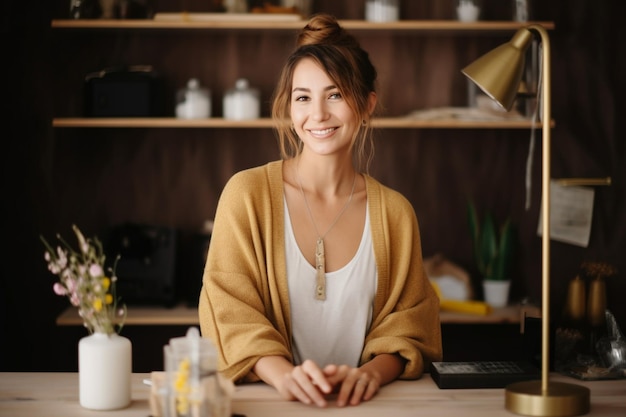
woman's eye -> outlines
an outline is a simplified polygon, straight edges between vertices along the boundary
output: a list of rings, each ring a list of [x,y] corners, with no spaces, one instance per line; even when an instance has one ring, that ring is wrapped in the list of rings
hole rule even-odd
[[[294,101],[300,102],[307,101],[308,101],[308,96],[296,96]]]
[[[330,94],[329,98],[332,99],[340,99],[342,97],[340,93],[338,92]]]

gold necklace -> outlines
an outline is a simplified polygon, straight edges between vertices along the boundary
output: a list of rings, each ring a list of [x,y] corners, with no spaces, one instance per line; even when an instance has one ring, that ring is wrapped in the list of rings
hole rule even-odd
[[[325,237],[336,224],[339,219],[349,206],[352,200],[355,188],[356,180],[356,171],[354,175],[351,192],[348,200],[324,234],[320,235],[302,186],[298,171],[299,159],[295,169],[296,173],[296,178],[308,213],[312,224],[317,235],[315,256],[316,268],[316,279],[315,298],[318,300],[325,300],[326,298],[325,256],[324,241]]]

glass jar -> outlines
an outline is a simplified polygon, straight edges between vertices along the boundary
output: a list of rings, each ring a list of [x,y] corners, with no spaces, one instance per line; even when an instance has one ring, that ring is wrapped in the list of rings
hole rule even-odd
[[[391,22],[399,20],[399,0],[367,0],[365,6],[365,20],[372,22]]]
[[[525,22],[529,21],[529,0],[513,0],[513,20],[519,22]]]
[[[211,116],[211,102],[209,90],[200,87],[199,81],[195,78],[191,78],[187,83],[187,87],[179,90],[177,93],[176,102],[176,114],[177,118],[188,119],[207,118]]]
[[[234,120],[255,119],[260,117],[260,95],[258,90],[250,87],[247,79],[242,78],[237,80],[234,88],[227,91],[223,100],[223,106],[224,118]]]
[[[163,417],[187,417],[191,416],[230,417],[231,411],[230,396],[226,395],[220,382],[220,376],[217,370],[217,352],[211,340],[201,337],[196,327],[190,327],[185,337],[170,338],[170,343],[164,346],[164,366],[166,378],[164,382],[165,386],[161,388],[161,408]]]

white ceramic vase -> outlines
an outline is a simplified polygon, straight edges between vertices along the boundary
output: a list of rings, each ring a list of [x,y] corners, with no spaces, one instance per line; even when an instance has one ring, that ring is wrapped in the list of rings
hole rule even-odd
[[[112,410],[127,407],[131,401],[132,348],[130,340],[115,333],[108,335],[104,333],[95,333],[80,339],[78,353],[79,361],[79,391],[80,405],[88,409],[97,410]]]
[[[510,286],[511,282],[508,280],[503,281],[489,280],[485,280],[483,283],[484,299],[486,303],[493,307],[503,307],[507,305],[508,301]]]

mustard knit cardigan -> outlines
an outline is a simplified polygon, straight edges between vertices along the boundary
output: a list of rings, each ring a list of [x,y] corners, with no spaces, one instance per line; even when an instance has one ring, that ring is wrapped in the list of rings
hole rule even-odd
[[[259,358],[269,355],[282,356],[292,362],[290,302],[287,285],[284,234],[284,200],[282,161],[274,161],[262,166],[239,172],[228,181],[219,200],[203,278],[203,286],[199,301],[199,317],[202,335],[211,339],[218,350],[218,371],[235,382],[259,381],[252,369]],[[378,275],[378,284],[374,302],[372,323],[366,337],[361,359],[362,364],[383,353],[397,353],[407,361],[401,379],[419,378],[431,361],[442,360],[442,350],[438,299],[428,280],[423,267],[418,222],[412,206],[404,196],[365,175],[370,221]]]

